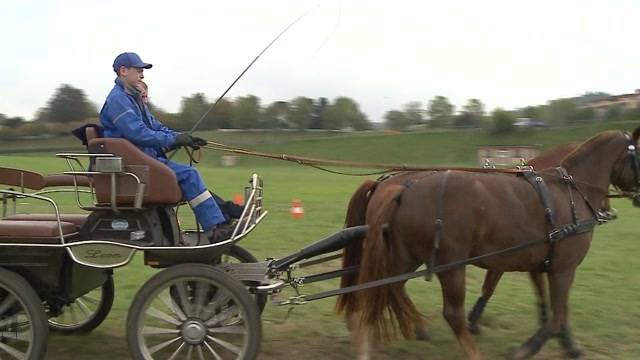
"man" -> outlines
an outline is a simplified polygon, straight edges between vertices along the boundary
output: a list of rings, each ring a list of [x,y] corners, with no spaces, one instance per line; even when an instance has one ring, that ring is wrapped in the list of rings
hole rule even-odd
[[[128,140],[148,155],[170,167],[175,173],[184,197],[192,208],[198,222],[206,232],[210,242],[214,243],[230,238],[234,226],[225,223],[225,218],[195,168],[170,161],[166,158],[163,149],[176,148],[182,146],[188,146],[195,149],[207,144],[206,140],[192,136],[187,133],[179,133],[168,128],[155,119],[143,102],[142,94],[139,89],[140,83],[144,77],[144,70],[152,68],[152,64],[143,62],[137,54],[130,52],[125,52],[116,57],[113,64],[113,69],[117,76],[114,87],[108,95],[100,113],[100,120],[104,130],[104,137],[124,138]]]

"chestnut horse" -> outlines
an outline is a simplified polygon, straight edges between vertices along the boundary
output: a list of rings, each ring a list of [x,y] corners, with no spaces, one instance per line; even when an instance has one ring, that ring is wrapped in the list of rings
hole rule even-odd
[[[581,354],[570,333],[568,322],[568,295],[577,267],[585,257],[590,245],[592,234],[591,227],[552,244],[545,240],[553,238],[541,197],[531,184],[519,176],[500,173],[479,173],[464,171],[427,172],[409,184],[382,183],[370,197],[366,217],[369,229],[361,247],[347,248],[346,251],[362,251],[360,268],[356,280],[359,284],[413,271],[424,263],[439,266],[474,258],[473,264],[492,271],[537,271],[545,259],[552,259],[547,272],[553,318],[546,323],[513,354],[514,359],[526,358],[536,353],[551,336],[558,336],[568,356]],[[549,219],[567,229],[564,225],[595,219],[594,204],[601,204],[606,198],[610,183],[625,191],[637,192],[639,175],[635,148],[640,128],[630,138],[618,131],[603,132],[586,141],[562,161],[561,166],[571,177],[556,169],[546,169],[537,173],[539,180],[545,183],[553,212]],[[390,320],[395,320],[404,337],[413,337],[415,325],[422,321],[419,313],[408,297],[403,282],[362,291],[355,294],[355,300],[343,307],[347,317],[358,317],[356,337],[360,346],[360,354],[366,358],[371,342],[391,338]],[[444,299],[443,313],[468,358],[479,359],[481,355],[465,323],[464,301],[465,293],[465,265],[436,273],[441,285]],[[522,245],[533,244],[499,256],[477,257]],[[388,224],[388,230],[383,237],[383,224]]]
[[[425,172],[403,172],[379,181],[366,180],[351,197],[346,211],[345,227],[364,225],[367,206],[369,198],[381,182],[399,184],[419,179],[431,173]],[[493,294],[498,283],[502,276],[502,272],[488,270],[482,286],[482,294],[478,299],[468,317],[470,331],[475,334],[479,333],[479,321],[486,305]],[[563,158],[578,147],[581,143],[570,143],[557,146],[529,161],[527,165],[538,170],[558,166]],[[546,322],[547,316],[546,291],[541,271],[536,271],[529,273],[538,297],[539,318],[541,323]],[[352,248],[361,247],[363,238],[353,241],[345,251],[343,258],[343,268],[359,264],[362,259],[354,257],[361,255],[361,251],[353,251]],[[355,298],[352,293],[339,296],[337,306],[339,311],[343,311],[347,306],[351,306]],[[424,323],[420,322],[416,326],[416,337],[423,340],[428,337]],[[353,286],[356,282],[356,275],[346,275],[342,278],[341,287]],[[608,207],[608,202],[604,207]]]

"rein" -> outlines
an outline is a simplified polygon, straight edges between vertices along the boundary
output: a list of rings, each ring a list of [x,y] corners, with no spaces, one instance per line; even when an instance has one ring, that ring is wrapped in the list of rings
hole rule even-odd
[[[450,170],[483,173],[499,173],[516,174],[521,173],[526,170],[516,169],[473,168],[471,167],[456,167],[432,166],[397,164],[360,162],[323,159],[285,154],[278,154],[254,151],[226,145],[219,143],[208,141],[207,149],[239,154],[293,162],[300,165],[311,166],[322,170],[340,174],[360,176],[373,175],[402,171],[443,171]],[[351,174],[338,172],[323,168],[321,166],[332,166],[361,168],[378,169],[382,170],[373,173],[361,174]]]

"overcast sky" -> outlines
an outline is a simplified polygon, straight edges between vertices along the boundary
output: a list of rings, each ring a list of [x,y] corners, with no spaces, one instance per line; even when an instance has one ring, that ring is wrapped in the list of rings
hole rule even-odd
[[[304,1],[300,0],[224,1],[58,1],[0,0],[0,113],[31,118],[47,101],[59,84],[66,83],[85,90],[90,99],[100,107],[113,84],[112,61],[122,51],[133,51],[155,66],[145,73],[153,102],[169,111],[178,111],[182,97],[202,91],[213,101],[242,70],[280,31],[301,14],[311,11],[275,43],[231,90],[228,96],[257,95],[266,103],[300,96],[333,98],[344,95],[354,98],[372,121],[380,121],[385,111],[412,101],[426,102],[437,95],[447,96],[460,108],[468,98],[480,98],[490,109],[497,106],[512,108],[543,103],[552,98],[575,96],[588,91],[604,91],[615,94],[631,92],[640,87],[637,74],[640,63],[639,31],[640,0],[578,1],[476,1]]]

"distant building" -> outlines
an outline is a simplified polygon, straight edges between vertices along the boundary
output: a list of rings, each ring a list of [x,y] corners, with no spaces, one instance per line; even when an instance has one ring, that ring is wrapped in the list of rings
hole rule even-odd
[[[600,99],[589,101],[580,107],[585,108],[589,108],[594,110],[597,118],[603,118],[610,108],[616,107],[624,111],[624,110],[640,108],[640,89],[636,89],[634,93],[610,96]]]
[[[490,145],[488,146],[482,146],[478,147],[477,156],[479,166],[485,166],[510,167],[522,165],[524,161],[527,162],[540,154],[537,146],[531,145]]]

